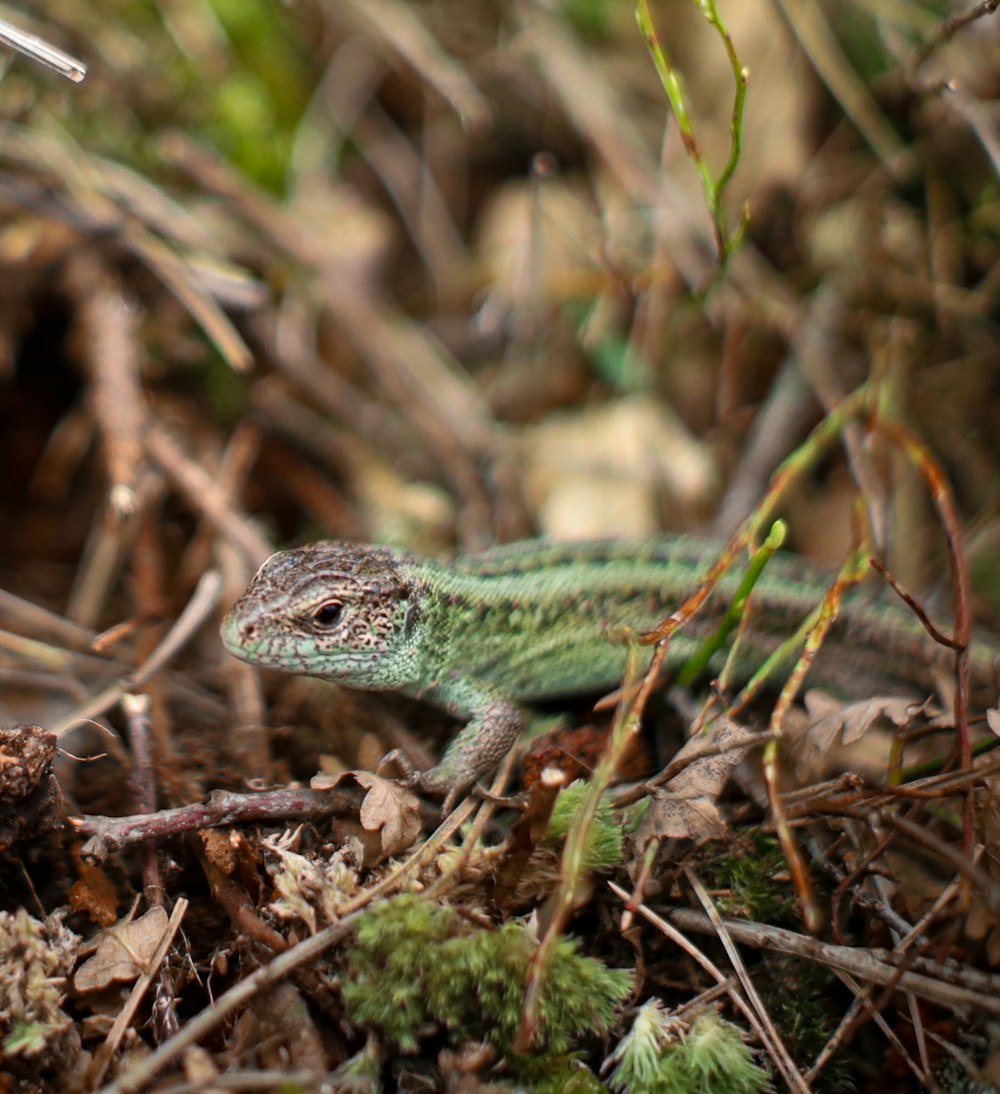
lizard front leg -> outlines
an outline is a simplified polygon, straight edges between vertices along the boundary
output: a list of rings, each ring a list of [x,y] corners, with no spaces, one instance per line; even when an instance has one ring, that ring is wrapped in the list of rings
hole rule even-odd
[[[407,770],[407,785],[435,794],[445,794],[443,812],[447,815],[480,778],[490,773],[510,751],[527,722],[526,713],[516,704],[502,695],[482,695],[471,711],[472,717],[450,744],[439,764],[425,772],[413,772],[405,756],[396,749],[383,758],[382,764],[392,761]],[[465,713],[470,713],[464,703]]]

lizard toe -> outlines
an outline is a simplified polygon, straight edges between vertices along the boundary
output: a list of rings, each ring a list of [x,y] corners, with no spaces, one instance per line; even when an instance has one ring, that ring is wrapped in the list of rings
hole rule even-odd
[[[380,759],[377,768],[377,773],[381,773],[388,765],[394,765],[402,774],[402,780],[408,785],[415,785],[415,780],[419,780],[420,774],[415,768],[412,762],[401,749],[393,749]]]

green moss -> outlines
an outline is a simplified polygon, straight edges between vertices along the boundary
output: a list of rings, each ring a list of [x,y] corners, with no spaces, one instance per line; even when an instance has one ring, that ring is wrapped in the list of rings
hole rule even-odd
[[[699,1015],[690,1026],[667,1013],[657,999],[651,999],[638,1010],[631,1031],[622,1040],[610,1058],[616,1065],[610,1077],[610,1086],[623,1094],[743,1094],[754,1094],[771,1088],[767,1073],[756,1065],[738,1027],[722,1019],[712,1010]]]
[[[757,832],[740,837],[740,843],[735,853],[722,856],[711,863],[710,887],[724,892],[716,901],[721,914],[765,922],[773,925],[798,924],[794,892],[788,877],[786,861],[777,839]]]
[[[761,959],[767,976],[757,978],[765,1005],[792,1057],[800,1067],[809,1067],[838,1027],[842,1016],[844,1003],[837,978],[828,969],[783,955],[768,954]],[[815,1089],[823,1094],[840,1094],[854,1089],[850,1066],[844,1056],[835,1056],[815,1082]]]
[[[508,1061],[511,1073],[516,1078],[512,1089],[523,1091],[528,1088],[534,1094],[596,1094],[607,1090],[606,1086],[600,1082],[571,1056],[548,1055],[543,1057],[516,1057]]]
[[[622,860],[622,828],[607,797],[602,797],[588,832],[584,850],[584,864],[587,871],[618,865]],[[557,798],[551,818],[548,837],[552,841],[563,841],[576,819],[581,803],[588,791],[587,783],[577,782],[563,790]]]
[[[402,895],[371,910],[361,922],[350,955],[344,997],[350,1021],[361,1027],[376,1027],[404,1051],[415,1051],[421,1031],[437,1026],[451,1032],[456,1043],[483,1041],[493,1044],[503,1056],[509,1053],[521,1023],[526,973],[537,943],[523,924],[510,923],[495,932],[475,927],[453,910],[437,906],[414,895]],[[598,961],[579,955],[577,942],[565,938],[558,943],[540,994],[538,1046],[548,1053],[565,1054],[583,1035],[605,1031],[632,985],[630,972],[608,969]]]
[[[26,1023],[15,1020],[11,1025],[10,1033],[3,1042],[4,1051],[13,1056],[22,1053],[27,1056],[38,1055],[45,1049],[49,1032],[48,1026],[39,1022]]]

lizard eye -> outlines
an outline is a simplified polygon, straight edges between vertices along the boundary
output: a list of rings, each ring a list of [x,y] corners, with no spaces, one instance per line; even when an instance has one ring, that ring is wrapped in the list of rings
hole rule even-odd
[[[343,610],[343,605],[337,601],[327,601],[318,607],[313,614],[313,621],[320,626],[325,627],[331,627],[336,625],[340,620]]]

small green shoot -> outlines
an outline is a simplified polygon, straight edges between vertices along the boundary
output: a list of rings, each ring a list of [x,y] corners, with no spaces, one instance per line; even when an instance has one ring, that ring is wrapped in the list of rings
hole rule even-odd
[[[586,833],[583,848],[583,864],[586,871],[611,867],[622,862],[622,844],[623,830],[616,818],[614,810],[606,795],[599,800],[590,826]],[[577,782],[561,791],[554,806],[547,838],[555,843],[565,838],[576,820],[581,805],[588,792],[587,783]]]
[[[733,252],[739,247],[749,222],[749,207],[745,206],[738,226],[733,232],[729,231],[723,206],[725,191],[739,163],[742,154],[743,120],[748,78],[748,71],[742,66],[731,37],[717,9],[715,0],[694,0],[696,5],[719,36],[729,58],[735,84],[730,129],[730,155],[717,180],[702,156],[688,110],[681,76],[670,63],[654,25],[648,0],[636,0],[636,19],[676,119],[685,150],[699,176],[712,222],[719,263],[724,266]]]
[[[781,519],[774,523],[760,548],[753,553],[745,574],[716,631],[708,637],[688,660],[677,675],[677,685],[687,686],[706,670],[715,654],[724,646],[730,634],[736,629],[743,617],[748,599],[768,562],[783,544],[787,535],[787,524]]]

